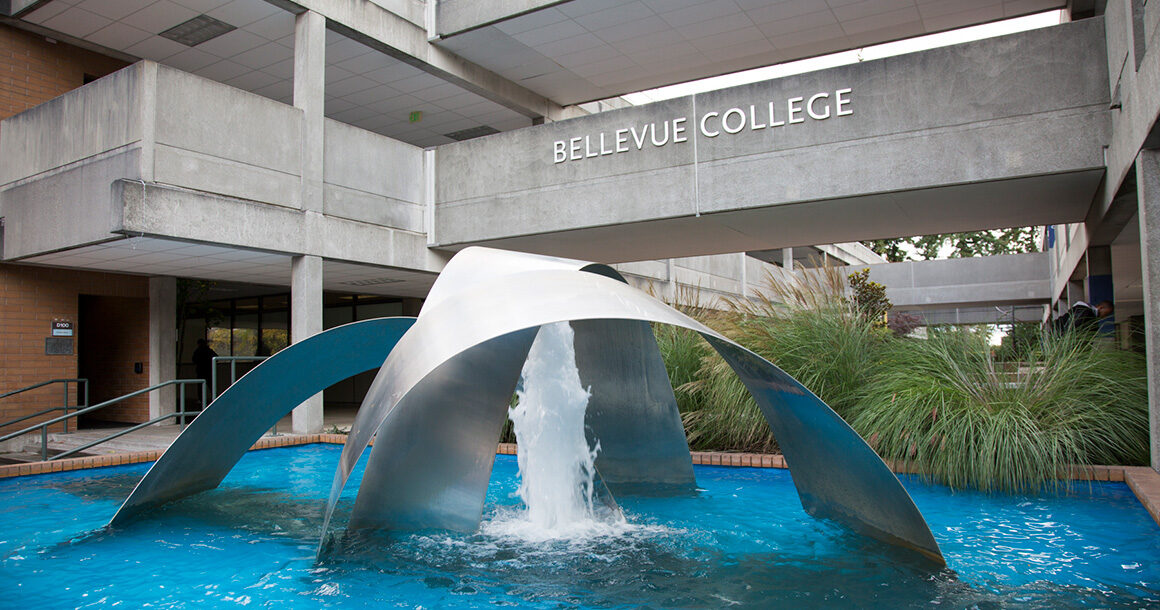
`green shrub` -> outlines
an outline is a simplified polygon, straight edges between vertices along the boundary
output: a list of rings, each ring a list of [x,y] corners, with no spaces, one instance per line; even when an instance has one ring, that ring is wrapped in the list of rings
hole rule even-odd
[[[834,268],[823,268],[800,276],[781,279],[769,278],[769,293],[746,302],[731,302],[733,314],[720,320],[721,332],[772,362],[797,379],[841,414],[852,406],[877,367],[880,349],[890,332],[874,327],[873,321],[857,314],[855,308],[844,296],[845,278]],[[759,409],[737,376],[720,357],[714,353],[702,360],[698,380],[680,386],[681,391],[692,394],[694,408],[685,409],[682,414],[691,447],[695,449],[754,451],[775,451],[777,446]]]
[[[1142,358],[1136,353],[1103,348],[1088,335],[1071,332],[1062,337],[1042,335],[1030,353],[1033,363],[1010,374],[997,369],[984,335],[964,329],[932,329],[927,340],[901,340],[893,343],[885,362],[852,415],[851,424],[885,459],[908,460],[932,479],[953,487],[1014,492],[1035,490],[1044,484],[1054,484],[1070,464],[1141,464],[1149,458],[1146,369]]]

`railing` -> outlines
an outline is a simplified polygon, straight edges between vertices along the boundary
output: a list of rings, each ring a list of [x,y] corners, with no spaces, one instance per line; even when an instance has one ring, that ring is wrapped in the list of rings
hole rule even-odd
[[[128,428],[120,430],[111,435],[56,455],[51,458],[48,457],[48,427],[58,423],[65,422],[70,418],[87,414],[136,396],[172,385],[200,385],[202,404],[206,404],[206,384],[204,379],[182,379],[168,381],[133,392],[92,406],[39,423],[19,431],[0,437],[0,443],[40,429],[41,436],[41,460],[60,459],[167,419],[178,417],[182,431],[186,424],[186,417],[184,389],[178,392],[179,397],[179,411],[166,414]]]
[[[53,379],[9,392],[0,395],[0,399],[56,383],[64,383],[63,405],[59,407],[53,407],[0,424],[1,428],[46,414],[58,410],[63,410],[66,416],[70,408],[69,401],[69,383],[76,383],[78,388],[78,400],[77,409],[82,409],[88,407],[89,393],[89,384],[87,379],[81,378],[71,379]],[[84,387],[83,402],[80,401],[79,389],[82,382]],[[64,425],[64,433],[68,432],[67,419]]]
[[[218,395],[217,388],[218,384],[217,365],[220,362],[230,362],[230,386],[237,381],[237,374],[236,363],[240,361],[246,362],[253,361],[264,361],[269,356],[216,356],[212,358],[211,377],[211,401],[216,399]]]

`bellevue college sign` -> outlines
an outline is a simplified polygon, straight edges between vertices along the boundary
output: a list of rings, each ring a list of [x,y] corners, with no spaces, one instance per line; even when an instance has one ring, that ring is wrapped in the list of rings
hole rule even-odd
[[[734,135],[745,130],[754,131],[779,128],[812,120],[819,121],[853,114],[850,104],[852,89],[844,88],[832,92],[819,92],[807,97],[801,96],[759,104],[750,104],[748,108],[732,107],[724,111],[716,110],[703,113],[697,120],[696,127],[705,138],[714,138],[724,134]],[[688,142],[688,117],[680,117],[665,121],[648,123],[640,127],[634,126],[588,135],[573,137],[567,140],[556,140],[553,145],[553,160],[555,164],[640,150],[649,145],[660,148],[670,143],[678,144]]]

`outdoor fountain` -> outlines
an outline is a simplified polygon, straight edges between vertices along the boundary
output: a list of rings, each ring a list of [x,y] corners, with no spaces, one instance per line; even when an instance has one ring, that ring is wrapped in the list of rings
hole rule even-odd
[[[413,530],[433,528],[469,532],[478,529],[499,433],[537,333],[560,322],[572,322],[578,376],[592,387],[585,418],[587,430],[601,445],[594,467],[613,496],[643,490],[653,493],[690,493],[696,484],[677,408],[649,323],[671,324],[698,331],[737,373],[759,405],[781,447],[806,512],[943,564],[939,547],[907,492],[873,450],[821,400],[779,368],[716,332],[626,284],[616,271],[605,265],[473,247],[458,254],[437,279],[418,318],[390,318],[356,323],[333,329],[287,348],[247,374],[206,409],[148,472],[109,523],[118,528],[143,515],[144,509],[216,487],[253,442],[301,401],[342,378],[382,365],[353,424],[332,483],[323,529],[324,542],[341,490],[373,436],[375,440],[346,530]]]

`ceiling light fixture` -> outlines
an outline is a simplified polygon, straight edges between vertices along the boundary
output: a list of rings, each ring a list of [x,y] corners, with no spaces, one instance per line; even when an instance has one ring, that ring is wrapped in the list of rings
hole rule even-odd
[[[237,27],[203,14],[201,14],[158,34],[166,38],[190,47],[194,47],[207,41],[237,29]]]

